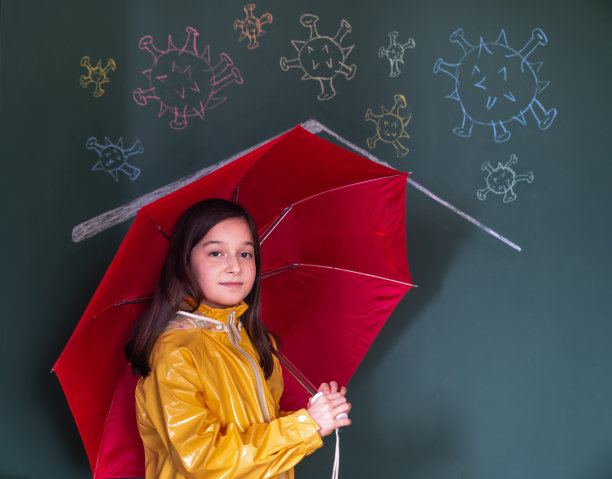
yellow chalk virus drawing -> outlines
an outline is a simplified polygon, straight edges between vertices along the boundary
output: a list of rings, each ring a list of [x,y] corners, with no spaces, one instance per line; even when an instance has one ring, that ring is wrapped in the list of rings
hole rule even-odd
[[[342,19],[339,29],[334,37],[322,36],[318,33],[316,24],[319,19],[316,15],[305,14],[300,17],[300,23],[310,31],[310,38],[306,41],[292,40],[292,44],[298,53],[298,57],[291,60],[281,57],[280,64],[282,70],[286,71],[292,68],[301,68],[304,72],[301,80],[318,80],[321,88],[321,93],[316,97],[320,100],[328,100],[334,97],[336,93],[333,84],[333,80],[338,74],[342,74],[347,80],[351,80],[356,72],[356,65],[347,65],[346,60],[355,45],[342,48],[341,44],[344,37],[351,32],[351,26],[346,20]]]
[[[101,59],[99,59],[95,67],[92,67],[89,56],[83,56],[80,61],[80,65],[88,70],[88,74],[81,75],[80,80],[80,85],[85,89],[89,84],[94,83],[95,87],[93,94],[94,97],[99,98],[104,94],[104,90],[100,86],[109,82],[107,73],[116,69],[116,62],[111,57],[107,61],[106,66],[102,68],[101,63]]]
[[[266,32],[262,29],[262,25],[273,23],[273,17],[270,13],[266,13],[258,17],[254,16],[253,12],[256,7],[256,4],[249,4],[243,7],[245,14],[245,18],[242,20],[236,19],[234,22],[234,30],[240,29],[241,33],[238,42],[242,41],[244,38],[248,38],[248,49],[256,49],[259,45],[257,38],[263,35]]]
[[[396,151],[398,159],[404,157],[410,150],[400,142],[400,138],[410,138],[405,129],[412,117],[411,112],[406,116],[401,116],[398,111],[407,107],[406,97],[398,93],[394,97],[394,104],[390,111],[381,105],[381,115],[375,115],[369,107],[365,115],[365,120],[374,122],[376,125],[376,135],[367,139],[367,145],[370,149],[374,149],[379,140],[393,145]]]

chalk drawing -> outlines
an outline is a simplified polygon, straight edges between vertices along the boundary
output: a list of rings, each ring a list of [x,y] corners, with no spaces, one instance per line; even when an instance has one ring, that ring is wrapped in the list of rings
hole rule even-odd
[[[528,183],[532,183],[534,179],[534,174],[530,171],[524,174],[517,175],[510,166],[518,163],[515,154],[511,154],[510,159],[503,165],[499,161],[497,167],[493,168],[489,162],[485,161],[482,165],[481,170],[489,172],[485,179],[486,187],[477,191],[477,197],[481,200],[485,200],[489,192],[499,195],[503,195],[503,202],[508,203],[514,201],[517,197],[513,189],[517,182],[524,181]]]
[[[404,54],[407,49],[414,49],[416,45],[414,38],[409,38],[405,44],[398,43],[397,38],[399,34],[397,31],[392,31],[388,33],[390,42],[388,47],[380,47],[378,54],[379,59],[384,57],[389,60],[391,68],[390,77],[392,78],[398,76],[401,72],[399,69],[399,63],[404,63]]]
[[[531,39],[518,51],[508,45],[505,31],[502,29],[497,39],[493,42],[485,42],[481,37],[478,45],[472,45],[464,37],[461,27],[450,35],[449,40],[462,48],[464,54],[457,63],[446,63],[441,58],[436,61],[433,69],[434,73],[443,72],[451,76],[455,82],[453,92],[446,97],[459,102],[463,115],[462,125],[452,130],[459,137],[470,138],[474,124],[492,127],[494,141],[500,143],[509,140],[511,133],[506,127],[513,119],[526,126],[525,113],[530,112],[535,118],[540,130],[546,130],[551,126],[557,114],[557,109],[545,109],[538,99],[538,95],[549,85],[549,81],[540,81],[537,75],[544,62],[530,63],[528,58],[538,46],[547,46],[548,40],[542,29],[533,29]]]
[[[106,83],[109,83],[108,72],[116,69],[116,62],[111,58],[108,59],[105,67],[101,67],[101,58],[93,68],[90,62],[90,58],[87,56],[83,56],[80,61],[81,66],[87,69],[87,74],[81,75],[80,82],[81,87],[86,88],[92,83],[94,84],[94,89],[93,96],[97,98],[101,97],[105,93],[101,86]]]
[[[167,112],[171,114],[170,128],[180,130],[187,127],[189,119],[196,117],[203,119],[206,111],[215,108],[224,102],[227,97],[219,96],[219,92],[231,83],[242,84],[243,78],[231,59],[226,53],[221,53],[219,62],[211,64],[210,45],[206,45],[202,52],[198,54],[197,41],[198,31],[191,27],[186,27],[187,39],[181,48],[175,47],[172,35],[168,36],[167,50],[160,50],[155,47],[152,36],[145,36],[140,39],[139,46],[141,50],[147,50],[153,57],[153,62],[150,68],[142,72],[149,82],[148,88],[144,90],[140,88],[133,91],[133,99],[139,105],[145,105],[150,101],[159,102],[158,118]]]
[[[256,7],[256,4],[249,4],[243,7],[245,14],[245,18],[242,20],[236,19],[233,26],[234,30],[240,29],[241,33],[238,42],[242,41],[244,38],[248,38],[247,49],[256,49],[259,45],[257,38],[263,35],[266,32],[262,29],[262,25],[273,23],[273,17],[270,13],[266,13],[258,17],[254,16],[253,12]]]
[[[139,208],[148,204],[214,171],[254,150],[285,133],[282,132],[234,155],[214,165],[205,168],[144,195],[126,204],[103,213],[75,226],[72,231],[72,242],[79,242],[94,236],[103,231],[128,220],[135,216]],[[486,233],[494,237],[517,251],[521,252],[521,247],[502,235],[493,230],[410,178],[408,178],[407,183],[425,195],[477,227]],[[339,143],[345,145],[366,158],[392,168],[389,164],[379,159],[366,150],[354,144],[316,120],[312,119],[299,124],[305,129],[313,134],[325,133],[336,139]]]
[[[399,109],[405,109],[407,105],[406,98],[400,94],[394,95],[394,104],[390,111],[381,105],[381,115],[375,115],[369,107],[365,115],[365,120],[374,122],[376,125],[376,135],[367,139],[367,144],[368,148],[373,149],[379,140],[394,146],[398,158],[404,157],[410,150],[400,142],[400,138],[410,138],[405,129],[412,117],[411,112],[406,116],[400,116]]]
[[[132,182],[140,175],[141,170],[128,163],[128,158],[136,154],[141,154],[145,151],[139,139],[129,148],[124,148],[123,143],[123,138],[120,138],[116,144],[112,143],[109,138],[105,137],[104,144],[99,144],[96,137],[90,137],[86,143],[87,150],[93,150],[98,154],[99,158],[98,162],[93,166],[92,171],[104,171],[110,174],[117,183],[119,180],[118,172],[123,172]]]
[[[351,32],[351,26],[348,21],[342,19],[339,29],[334,37],[322,36],[318,33],[316,24],[319,19],[316,15],[305,14],[300,17],[300,23],[310,31],[310,38],[306,41],[292,40],[292,44],[298,53],[297,57],[291,60],[281,57],[280,64],[282,70],[286,71],[292,68],[301,68],[304,73],[301,80],[318,80],[321,88],[321,93],[316,97],[320,100],[328,100],[334,97],[336,93],[333,83],[334,78],[339,74],[343,75],[347,80],[351,80],[356,74],[356,65],[347,65],[346,61],[354,46],[342,47],[342,41],[347,34]]]

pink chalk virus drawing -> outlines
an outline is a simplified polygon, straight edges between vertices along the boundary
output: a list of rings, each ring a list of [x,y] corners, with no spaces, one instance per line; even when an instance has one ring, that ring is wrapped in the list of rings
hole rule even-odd
[[[120,138],[116,144],[112,143],[110,139],[105,137],[104,144],[100,144],[95,137],[90,137],[86,143],[87,150],[93,150],[98,154],[99,159],[92,169],[92,171],[105,171],[111,175],[116,182],[120,181],[118,173],[122,171],[132,182],[140,175],[141,170],[135,167],[128,162],[128,158],[136,154],[141,154],[145,151],[140,140],[136,140],[130,148],[124,148],[123,143],[123,138]]]
[[[219,55],[220,60],[216,63],[211,63],[210,45],[206,45],[203,51],[199,54],[196,39],[199,34],[195,28],[186,27],[188,36],[183,46],[179,48],[175,46],[172,36],[168,36],[167,50],[156,49],[152,36],[143,36],[139,43],[140,50],[147,50],[153,57],[153,62],[150,68],[142,72],[149,82],[148,88],[144,89],[139,88],[133,91],[133,99],[139,105],[144,106],[150,101],[159,103],[158,118],[169,112],[171,116],[170,127],[177,130],[186,128],[190,119],[196,117],[204,120],[205,112],[222,104],[228,97],[218,95],[222,89],[233,83],[241,85],[244,81],[240,72],[226,52]]]
[[[291,60],[281,57],[280,64],[282,70],[286,71],[292,68],[299,68],[303,70],[304,74],[301,79],[306,80],[310,79],[320,81],[321,93],[316,97],[320,100],[328,100],[334,97],[336,93],[333,84],[333,79],[339,74],[343,75],[347,80],[351,80],[356,74],[356,65],[347,65],[346,61],[354,46],[342,47],[342,41],[347,34],[351,32],[351,26],[348,21],[342,19],[339,29],[334,37],[323,36],[318,33],[316,25],[319,19],[316,15],[305,14],[300,17],[300,24],[309,29],[310,36],[307,41],[292,40],[292,44],[298,53],[297,57]]]
[[[92,83],[94,84],[94,89],[93,96],[97,98],[101,97],[104,93],[102,85],[109,82],[108,76],[108,72],[116,69],[116,62],[111,58],[108,59],[105,67],[101,67],[101,59],[99,59],[96,65],[92,67],[89,56],[83,56],[80,61],[81,66],[87,69],[87,74],[81,75],[80,82],[81,87],[85,88]]]
[[[263,35],[266,32],[262,29],[262,25],[273,23],[273,18],[270,13],[266,13],[258,18],[253,13],[256,6],[255,4],[249,4],[244,6],[245,18],[242,20],[236,19],[233,26],[234,30],[240,29],[241,33],[238,42],[242,41],[244,38],[248,38],[249,42],[247,48],[250,49],[256,49],[259,45],[257,38]]]

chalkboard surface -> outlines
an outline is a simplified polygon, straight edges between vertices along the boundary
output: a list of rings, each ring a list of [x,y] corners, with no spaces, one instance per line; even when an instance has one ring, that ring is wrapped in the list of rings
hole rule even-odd
[[[602,479],[612,477],[612,356],[610,220],[612,32],[612,4],[608,1],[469,1],[287,2],[271,0],[249,7],[246,2],[162,1],[105,2],[2,0],[0,4],[0,156],[2,163],[2,297],[0,478],[91,477],[85,453],[60,385],[50,371],[131,224],[131,214],[107,222],[108,213],[144,203],[152,192],[189,178],[301,123],[322,137],[411,174],[407,189],[407,247],[413,287],[389,319],[349,385],[353,425],[342,432],[341,477]],[[331,473],[333,441],[298,465],[297,477],[320,477]],[[190,54],[190,63],[178,65],[172,58],[179,49]]]

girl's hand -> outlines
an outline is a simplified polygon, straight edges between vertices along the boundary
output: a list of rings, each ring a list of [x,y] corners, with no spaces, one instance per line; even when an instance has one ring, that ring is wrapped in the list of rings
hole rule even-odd
[[[311,401],[307,409],[308,412],[320,428],[318,432],[321,437],[325,437],[337,428],[350,425],[351,421],[347,416],[351,408],[351,404],[345,399],[346,391],[345,387],[339,389],[337,383],[333,381],[330,384],[324,383],[319,387],[318,392],[323,394],[313,402]],[[342,414],[346,415],[338,418]]]

